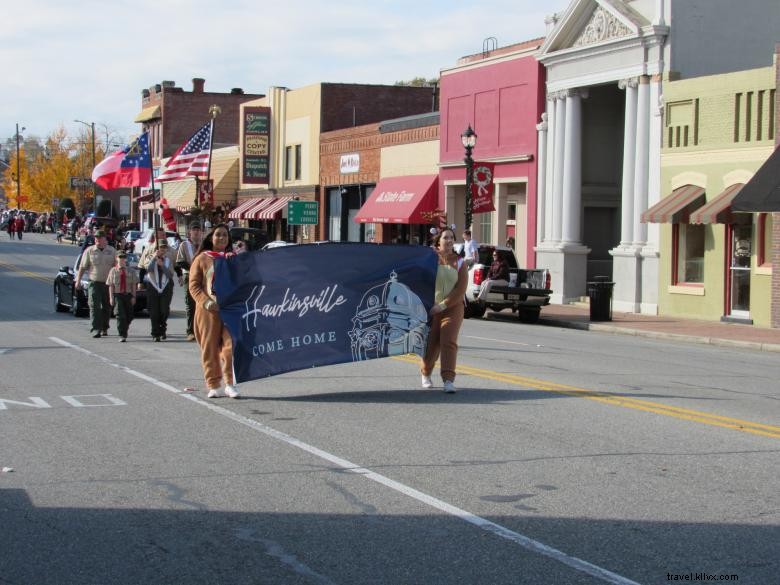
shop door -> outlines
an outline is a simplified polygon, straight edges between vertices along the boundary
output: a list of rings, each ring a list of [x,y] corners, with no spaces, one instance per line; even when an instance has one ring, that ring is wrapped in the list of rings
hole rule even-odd
[[[749,319],[750,290],[752,238],[752,225],[732,224],[730,228],[731,235],[730,242],[730,258],[728,263],[727,288],[729,299],[728,307],[730,317]]]

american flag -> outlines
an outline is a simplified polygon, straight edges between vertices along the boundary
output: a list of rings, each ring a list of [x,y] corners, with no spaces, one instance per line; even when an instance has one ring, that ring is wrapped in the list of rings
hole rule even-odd
[[[212,142],[212,121],[201,128],[184,144],[176,151],[167,163],[162,173],[156,177],[157,181],[163,181],[180,179],[190,176],[207,178]]]

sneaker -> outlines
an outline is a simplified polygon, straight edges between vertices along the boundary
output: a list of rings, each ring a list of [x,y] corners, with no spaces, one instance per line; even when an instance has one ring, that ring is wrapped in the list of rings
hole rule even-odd
[[[428,389],[432,387],[433,385],[432,381],[430,376],[422,375],[421,378],[421,384],[423,388]]]
[[[207,396],[209,398],[217,398],[221,396],[220,390],[219,388],[215,388],[213,389],[209,389]]]
[[[225,395],[230,398],[238,398],[239,394],[238,390],[235,386],[230,384],[226,384],[224,390]]]
[[[125,337],[121,337],[119,341],[124,343],[125,342],[127,341],[127,338]]]
[[[154,342],[160,342],[161,340],[159,336],[155,336],[154,338]]]
[[[93,338],[101,338],[101,335],[102,337],[100,330],[92,335]]]
[[[194,334],[191,333],[186,335],[188,336],[186,337],[187,341],[195,341],[196,338],[195,338]]]
[[[456,389],[453,381],[444,381],[443,387],[443,391],[446,393],[455,393]]]

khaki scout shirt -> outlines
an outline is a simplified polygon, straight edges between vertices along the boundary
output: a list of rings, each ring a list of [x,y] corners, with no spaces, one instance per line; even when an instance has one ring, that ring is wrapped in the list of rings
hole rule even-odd
[[[128,266],[125,267],[126,283],[126,288],[125,293],[131,294],[135,296],[137,286],[139,282],[139,276],[138,272],[135,268]],[[121,280],[120,268],[116,266],[111,269],[107,278],[106,283],[109,286],[114,285],[114,294],[120,294],[121,292],[120,286]]]
[[[88,248],[84,253],[79,271],[87,271],[91,282],[100,282],[105,283],[109,273],[116,263],[116,249],[108,245],[101,251],[96,244]]]

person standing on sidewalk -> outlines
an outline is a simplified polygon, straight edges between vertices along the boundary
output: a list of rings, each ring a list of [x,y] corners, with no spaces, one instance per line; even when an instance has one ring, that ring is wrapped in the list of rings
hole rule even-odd
[[[124,251],[117,255],[117,264],[109,273],[107,280],[109,292],[109,302],[114,309],[114,313],[117,321],[117,327],[121,342],[126,342],[129,326],[133,318],[136,299],[136,292],[139,278],[135,269],[127,266],[127,255]]]
[[[145,280],[147,293],[147,303],[151,324],[151,335],[156,343],[167,338],[167,321],[170,314],[174,277],[174,269],[173,262],[169,254],[169,245],[166,239],[157,240],[155,256],[150,260],[146,270]]]
[[[89,280],[88,301],[91,319],[91,330],[95,339],[107,335],[111,308],[109,301],[108,287],[106,283],[108,275],[115,263],[116,250],[107,244],[107,239],[104,231],[97,231],[96,236],[96,243],[88,248],[83,252],[75,282],[75,287],[79,290],[84,272],[88,270]]]
[[[187,323],[186,328],[187,341],[195,341],[194,328],[195,302],[189,291],[189,273],[191,265],[203,239],[202,234],[201,226],[199,222],[195,221],[189,224],[189,232],[188,237],[179,247],[177,251],[176,266],[181,270],[183,279],[183,285],[185,289],[185,303]]]
[[[191,266],[189,277],[189,290],[196,303],[194,326],[194,332],[201,349],[201,362],[209,399],[221,396],[220,385],[225,381],[224,394],[231,398],[239,398],[239,392],[234,384],[233,371],[232,339],[219,314],[219,309],[213,289],[214,263],[216,258],[224,257],[233,248],[228,228],[225,224],[218,224],[205,238]]]
[[[443,382],[443,392],[453,394],[456,390],[454,385],[458,346],[458,335],[464,316],[464,297],[468,282],[468,268],[465,260],[460,258],[454,250],[455,235],[452,229],[446,228],[436,235],[433,248],[437,251],[439,263],[436,276],[434,305],[429,312],[432,320],[425,354],[421,362],[422,388],[429,388],[433,386],[431,375],[437,359],[441,357],[440,371]]]
[[[478,243],[472,239],[472,235],[471,231],[467,229],[463,233],[464,244],[463,245],[464,258],[469,265],[479,262],[478,249]]]

